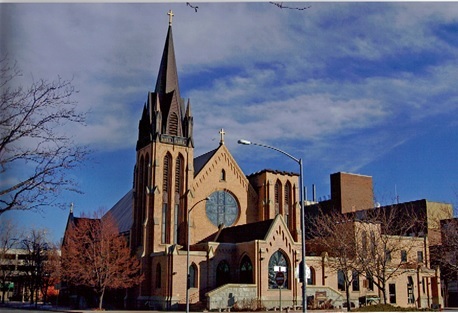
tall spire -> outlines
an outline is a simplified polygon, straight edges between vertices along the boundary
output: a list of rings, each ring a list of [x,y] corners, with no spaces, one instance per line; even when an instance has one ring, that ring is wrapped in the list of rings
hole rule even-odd
[[[161,60],[154,92],[148,94],[147,104],[139,124],[139,138],[137,142],[137,151],[152,142],[163,142],[168,144],[181,145],[192,145],[192,126],[193,122],[189,112],[186,112],[185,102],[180,95],[177,70],[172,31],[172,24],[173,12],[169,11],[168,23],[169,23],[166,39]]]
[[[173,13],[169,10],[169,24],[168,31],[164,48],[160,66],[156,84],[155,92],[160,94],[164,94],[169,93],[175,90],[177,94],[179,100],[180,98],[179,92],[178,77],[175,56],[173,40],[172,31],[172,25],[171,27]]]

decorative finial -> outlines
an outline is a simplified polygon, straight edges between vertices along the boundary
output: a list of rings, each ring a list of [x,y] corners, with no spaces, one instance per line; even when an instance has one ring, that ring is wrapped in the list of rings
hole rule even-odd
[[[71,202],[70,207],[70,213],[73,214],[73,210],[74,206],[73,202]]]
[[[172,11],[173,10],[169,10],[169,12],[167,13],[169,16],[169,26],[173,25],[172,24],[172,20],[174,15]]]
[[[221,137],[220,141],[220,145],[223,145],[224,143],[224,136],[226,133],[225,134],[223,127],[219,132],[219,133]]]

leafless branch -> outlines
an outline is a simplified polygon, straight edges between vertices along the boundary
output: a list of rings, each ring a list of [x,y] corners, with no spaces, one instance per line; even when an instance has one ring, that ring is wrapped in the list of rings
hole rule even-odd
[[[186,2],[186,5],[194,9],[196,13],[199,7],[198,6],[194,6],[192,5],[188,2]]]
[[[58,194],[65,190],[76,191],[76,185],[74,181],[68,178],[67,171],[80,165],[88,153],[87,147],[75,145],[69,135],[71,126],[84,125],[86,114],[77,112],[76,107],[76,102],[72,100],[72,95],[76,92],[71,82],[58,77],[56,81],[49,82],[43,79],[33,83],[27,88],[14,86],[15,80],[22,75],[15,62],[12,66],[7,58],[1,58],[0,63],[0,84],[1,88],[0,103],[0,173],[1,177],[0,192],[0,214],[10,210],[23,210],[40,209],[47,206],[60,205],[54,202]]]
[[[274,5],[280,8],[281,9],[299,10],[302,11],[302,10],[306,10],[312,7],[311,6],[311,5],[304,7],[291,7],[283,4],[283,2],[269,2],[269,3]]]

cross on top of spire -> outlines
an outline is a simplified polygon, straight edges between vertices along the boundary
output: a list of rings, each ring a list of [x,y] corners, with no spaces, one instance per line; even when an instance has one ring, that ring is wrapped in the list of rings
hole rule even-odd
[[[169,16],[169,26],[173,25],[172,24],[172,20],[174,15],[172,11],[173,10],[169,10],[169,12],[167,13]]]

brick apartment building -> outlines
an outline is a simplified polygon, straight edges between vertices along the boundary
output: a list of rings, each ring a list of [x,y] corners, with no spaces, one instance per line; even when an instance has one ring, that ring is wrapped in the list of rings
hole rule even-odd
[[[340,172],[330,175],[331,195],[330,199],[318,202],[311,201],[305,205],[307,235],[314,226],[311,221],[319,214],[334,214],[334,216],[344,215],[348,217],[348,222],[354,229],[355,236],[361,236],[362,231],[358,231],[357,227],[367,230],[371,227],[376,227],[375,233],[384,237],[378,239],[378,245],[386,244],[388,247],[397,245],[399,249],[393,249],[394,252],[389,261],[389,266],[400,269],[387,283],[387,303],[397,306],[406,307],[429,308],[435,305],[444,305],[441,289],[441,273],[438,266],[431,267],[431,259],[430,246],[440,244],[440,220],[450,218],[454,212],[451,204],[420,200],[393,204],[385,206],[374,205],[372,177]],[[337,272],[329,264],[336,261],[337,256],[331,251],[314,246],[313,239],[307,236],[307,264],[311,269],[312,277],[309,281],[308,292],[314,290],[319,294],[332,294],[335,299],[345,290]],[[416,220],[415,226],[407,233],[395,233],[403,228],[381,229],[382,225],[365,225],[364,218],[366,212],[371,211],[385,212],[389,210],[395,210],[396,217],[402,223],[404,214]],[[350,294],[351,302],[357,307],[360,303],[360,298],[366,297],[382,301],[381,291],[370,280],[367,275],[359,273],[359,277],[352,286]],[[364,241],[361,237],[360,242]]]

